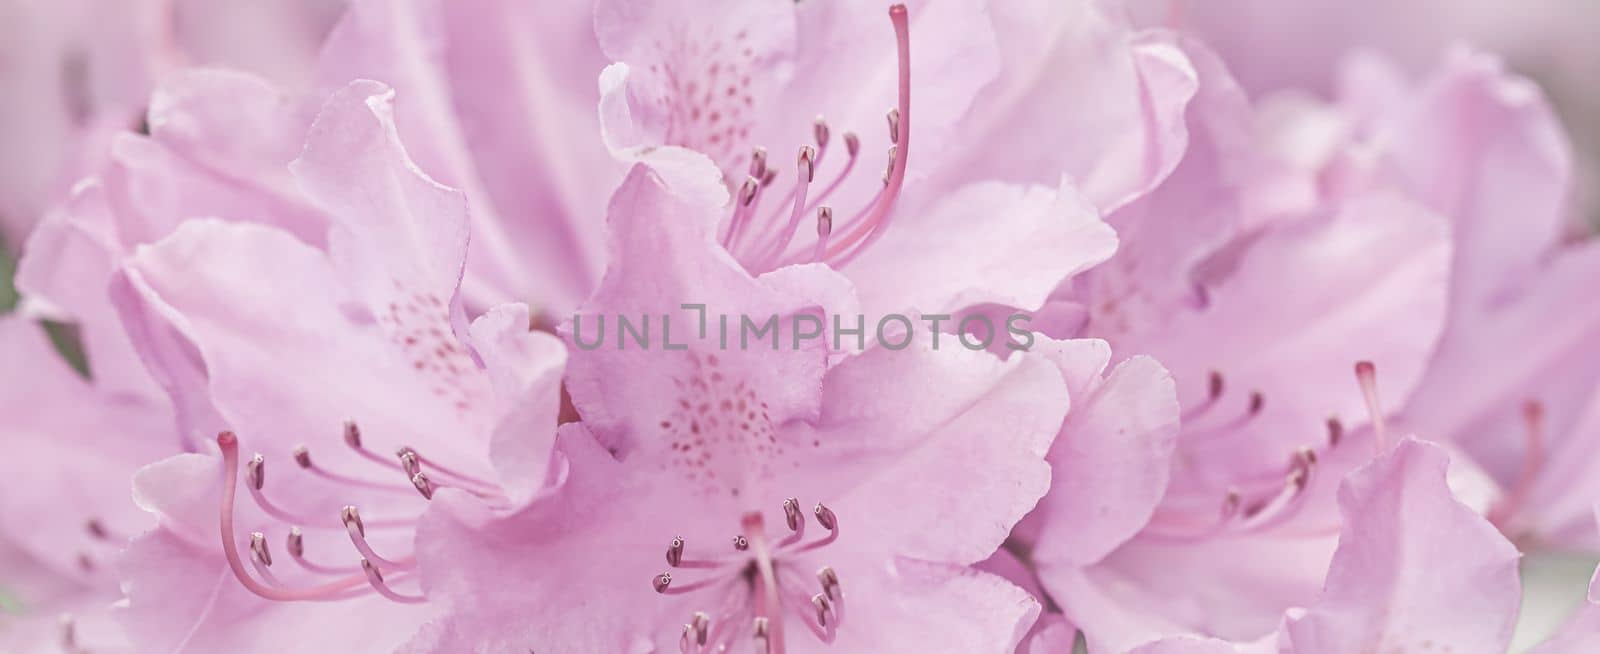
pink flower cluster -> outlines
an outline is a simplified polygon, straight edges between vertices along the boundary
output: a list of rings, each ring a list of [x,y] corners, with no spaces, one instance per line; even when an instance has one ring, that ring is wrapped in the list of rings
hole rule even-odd
[[[1499,654],[1514,648],[1525,553],[1600,552],[1600,246],[1588,207],[1593,156],[1567,133],[1540,84],[1520,76],[1528,51],[1595,62],[1593,35],[1447,3],[1035,0],[860,2],[837,0],[133,0],[6,7],[0,26],[0,218],[16,261],[17,308],[0,317],[0,651],[78,654],[232,652],[576,653]],[[1600,579],[1562,627],[1534,639],[1539,654],[1600,652]],[[817,325],[818,337],[735,342],[706,328],[707,315]],[[622,315],[673,334],[652,344],[612,331],[588,346],[588,323]],[[1023,326],[1027,345],[961,339],[978,324]],[[840,347],[840,315],[881,325],[866,346]],[[1593,101],[1556,73],[1544,76],[1565,108]],[[916,329],[886,346],[881,315]]]

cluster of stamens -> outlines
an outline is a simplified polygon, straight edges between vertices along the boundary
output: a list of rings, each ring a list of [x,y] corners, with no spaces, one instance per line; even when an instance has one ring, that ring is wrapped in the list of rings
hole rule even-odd
[[[411,578],[416,559],[410,555],[399,557],[379,555],[367,539],[367,529],[413,529],[416,516],[365,520],[356,506],[347,504],[337,513],[337,522],[284,508],[266,496],[266,460],[259,452],[245,462],[245,486],[257,506],[267,515],[289,524],[284,547],[298,568],[310,576],[327,579],[313,585],[296,587],[281,580],[273,571],[274,557],[263,532],[251,532],[247,539],[252,576],[245,566],[233,524],[239,461],[237,436],[225,431],[216,438],[222,454],[225,473],[220,524],[223,549],[233,574],[248,590],[264,598],[279,601],[321,601],[345,599],[373,592],[399,603],[425,602],[425,597],[396,590],[392,584]],[[394,493],[431,500],[437,490],[451,486],[493,504],[504,503],[504,497],[493,483],[453,470],[406,446],[398,449],[392,461],[363,446],[360,428],[352,421],[344,426],[344,442],[357,454],[390,473],[403,475],[404,483],[376,481],[341,473],[318,464],[304,445],[296,448],[291,455],[299,469],[345,489]],[[342,529],[359,556],[357,565],[341,566],[316,562],[306,557],[303,527],[307,529]]]
[[[1344,436],[1344,424],[1335,416],[1325,422],[1326,436],[1321,447],[1300,447],[1291,453],[1284,469],[1278,474],[1262,478],[1236,479],[1223,493],[1215,514],[1199,515],[1183,506],[1162,508],[1145,531],[1148,536],[1169,540],[1195,540],[1229,534],[1251,533],[1280,527],[1295,517],[1303,506],[1320,458],[1339,446]],[[1263,410],[1266,397],[1259,391],[1251,391],[1243,413],[1207,425],[1203,422],[1222,403],[1226,388],[1223,376],[1217,372],[1209,374],[1207,398],[1181,412],[1181,419],[1185,425],[1183,438],[1192,446],[1204,447],[1224,442],[1242,432]],[[1377,451],[1382,452],[1388,439],[1383,410],[1378,399],[1375,366],[1363,360],[1355,365],[1356,377],[1368,409],[1370,423]],[[1204,426],[1191,427],[1196,422]]]
[[[774,543],[768,541],[761,513],[749,512],[741,520],[742,531],[731,540],[736,554],[716,559],[687,558],[685,539],[675,536],[666,549],[666,563],[674,570],[705,570],[705,577],[689,583],[676,585],[671,569],[651,579],[654,590],[664,595],[704,594],[714,596],[721,601],[716,617],[706,611],[696,611],[683,626],[679,642],[680,651],[686,654],[727,653],[736,643],[741,624],[759,654],[781,654],[785,651],[783,610],[788,610],[822,642],[832,644],[845,611],[838,573],[831,567],[821,566],[814,574],[819,591],[808,595],[803,589],[810,584],[797,569],[796,557],[833,543],[840,536],[836,514],[820,503],[811,511],[818,524],[829,532],[825,536],[805,542],[807,521],[797,498],[785,499],[783,507],[788,534]]]
[[[738,189],[731,218],[720,242],[753,273],[762,273],[788,264],[824,261],[837,268],[849,263],[883,234],[893,215],[893,208],[905,181],[910,135],[910,65],[908,20],[905,5],[894,5],[889,12],[896,33],[898,68],[898,106],[887,113],[889,139],[888,160],[882,187],[873,199],[835,229],[833,208],[824,203],[841,187],[856,166],[861,149],[860,137],[848,132],[841,137],[848,158],[841,171],[812,198],[809,193],[817,171],[830,149],[831,129],[820,115],[813,124],[813,144],[798,148],[795,181],[777,202],[777,207],[764,216],[759,216],[762,199],[774,194],[778,171],[768,165],[767,149],[756,146],[750,156],[748,175]],[[793,247],[803,216],[814,213],[816,217],[816,239],[810,248]]]

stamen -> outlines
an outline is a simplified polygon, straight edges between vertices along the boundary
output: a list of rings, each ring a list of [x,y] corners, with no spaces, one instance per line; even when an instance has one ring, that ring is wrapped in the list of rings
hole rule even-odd
[[[77,639],[75,619],[71,614],[64,613],[59,616],[59,638],[61,650],[66,654],[87,654],[87,650],[80,647]]]
[[[797,498],[786,498],[783,504],[783,508],[787,525],[792,533],[779,542],[778,546],[781,550],[803,539],[806,525],[806,521],[802,512]]]
[[[749,176],[756,179],[760,179],[764,178],[767,171],[766,161],[767,155],[766,149],[762,147],[755,147],[750,159]]]
[[[1327,435],[1328,447],[1332,448],[1337,447],[1342,438],[1344,429],[1341,421],[1336,417],[1331,417],[1326,421],[1328,437]]]
[[[796,551],[802,552],[814,550],[828,545],[837,540],[839,533],[836,515],[828,508],[819,502],[814,508],[813,512],[819,524],[824,528],[829,530],[829,534],[824,538],[799,546]]]
[[[689,593],[716,585],[724,581],[730,581],[713,577],[674,587],[672,586],[673,580],[670,572],[664,572],[652,578],[652,585],[658,594],[676,595]]]
[[[900,114],[898,109],[891,109],[886,116],[888,123],[890,140],[892,144],[898,144],[900,141]]]
[[[1529,498],[1547,459],[1545,447],[1544,407],[1540,401],[1527,401],[1523,407],[1523,417],[1527,442],[1519,475],[1510,492],[1489,510],[1488,519],[1504,532],[1510,532],[1510,521],[1515,518]]]
[[[818,570],[817,577],[824,593],[830,600],[838,601],[842,600],[842,593],[838,576],[834,570],[828,566],[824,566]]]
[[[818,238],[811,259],[812,263],[821,261],[825,253],[829,237],[832,231],[833,214],[832,207],[822,206],[817,210],[817,230]]]
[[[737,196],[737,205],[731,219],[728,231],[723,238],[722,245],[731,252],[736,248],[740,236],[750,215],[754,213],[754,206],[761,187],[761,179],[751,175],[742,185]]]
[[[246,488],[259,508],[269,515],[283,522],[313,525],[333,526],[326,518],[296,513],[278,506],[265,496],[264,487],[265,474],[264,459],[260,453],[253,455],[247,466]],[[375,528],[412,527],[416,522],[412,519],[398,518],[396,519],[372,520],[369,524]]]
[[[692,618],[691,623],[694,631],[696,643],[702,646],[706,644],[709,636],[709,629],[710,619],[708,615],[703,612],[696,612]]]
[[[262,563],[267,566],[271,566],[273,562],[270,552],[262,532],[252,532],[250,539],[250,546],[253,554],[261,559]]]
[[[101,522],[97,519],[89,519],[86,524],[86,529],[90,536],[97,540],[110,540],[109,533]]]
[[[409,491],[408,487],[356,478],[333,472],[315,464],[312,459],[308,449],[305,445],[299,445],[293,451],[293,458],[300,467],[312,473],[331,481],[377,490],[392,491]]]
[[[1223,394],[1225,388],[1223,376],[1217,371],[1210,371],[1208,378],[1208,393],[1207,398],[1195,406],[1184,409],[1180,415],[1180,421],[1189,422],[1202,415],[1215,405]]]
[[[384,581],[379,569],[366,559],[361,559],[361,566],[368,582],[379,594],[386,598],[399,603],[412,604],[425,602],[426,598],[422,596],[408,595],[399,593],[391,589]]]
[[[1290,470],[1285,479],[1283,489],[1274,497],[1247,508],[1244,517],[1247,522],[1241,527],[1247,531],[1258,531],[1270,528],[1284,523],[1295,516],[1304,505],[1305,489],[1309,486],[1312,475],[1316,468],[1317,458],[1314,451],[1309,449],[1301,449],[1292,457]]]
[[[401,468],[409,478],[415,477],[426,465],[439,479],[433,479],[433,488],[448,486],[458,488],[485,500],[498,500],[504,498],[498,485],[446,466],[408,446],[397,449],[397,456],[401,461]]]
[[[341,520],[344,524],[352,543],[362,556],[387,568],[406,568],[410,566],[410,562],[397,562],[378,555],[370,546],[365,537],[365,530],[356,506],[348,505],[341,510]]]
[[[1380,454],[1387,450],[1388,445],[1384,414],[1381,405],[1377,387],[1375,367],[1371,361],[1360,361],[1355,366],[1355,371],[1369,414],[1369,418],[1373,428],[1376,451]]]
[[[1248,433],[1242,429],[1260,415],[1264,409],[1265,399],[1264,394],[1256,389],[1249,394],[1248,403],[1244,412],[1226,421],[1219,424],[1190,428],[1185,431],[1184,437],[1192,443],[1207,443],[1214,446],[1226,442],[1229,438]],[[1200,413],[1206,413],[1212,405],[1210,400],[1200,408]]]
[[[731,561],[725,560],[714,560],[684,559],[685,541],[680,537],[674,537],[667,550],[666,556],[669,567],[689,569],[716,569],[728,565]]]
[[[798,181],[792,191],[793,199],[792,209],[787,224],[781,228],[774,241],[761,248],[758,257],[752,267],[757,270],[764,270],[774,265],[788,247],[797,231],[806,203],[810,182],[814,180],[816,150],[810,146],[802,146],[797,157]]]
[[[434,490],[432,485],[425,473],[417,472],[412,476],[411,480],[414,486],[425,499],[431,500],[433,496]]]
[[[811,603],[815,610],[817,624],[824,629],[824,634],[818,634],[825,642],[832,643],[834,635],[833,609],[830,602],[823,594],[819,593],[811,596]]]
[[[409,476],[413,476],[420,473],[420,465],[416,453],[408,448],[402,448],[397,454],[403,472]]]
[[[218,435],[217,442],[223,459],[224,481],[219,524],[219,528],[225,557],[233,574],[246,589],[264,598],[281,601],[321,600],[334,598],[351,589],[360,587],[363,581],[359,576],[346,577],[313,587],[295,590],[271,587],[258,582],[246,571],[233,536],[233,507],[238,479],[238,458],[237,437],[231,432],[224,431]]]
[[[818,149],[824,148],[828,145],[830,138],[830,129],[823,116],[819,115],[815,119],[813,127],[813,134],[814,140]]]
[[[890,6],[889,13],[896,35],[898,67],[898,109],[892,114],[891,127],[897,153],[885,189],[872,204],[869,212],[826,252],[828,258],[839,257],[836,268],[845,265],[879,238],[893,216],[892,209],[905,182],[907,162],[909,158],[911,122],[910,115],[910,46],[907,10],[903,3]]]
[[[303,535],[299,527],[291,527],[286,540],[286,549],[295,562],[310,572],[329,575],[346,575],[360,571],[356,566],[329,566],[312,562],[304,557],[304,550]]]

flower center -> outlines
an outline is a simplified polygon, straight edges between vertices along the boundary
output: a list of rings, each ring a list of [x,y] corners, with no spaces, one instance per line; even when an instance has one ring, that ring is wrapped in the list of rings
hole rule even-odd
[[[890,144],[887,169],[883,187],[872,200],[835,228],[832,208],[824,203],[843,183],[855,168],[862,143],[853,132],[842,135],[848,161],[842,170],[813,197],[809,197],[817,168],[830,149],[830,130],[825,120],[819,116],[813,126],[814,145],[801,146],[796,156],[796,180],[776,201],[776,208],[761,216],[760,205],[768,195],[776,195],[777,170],[768,167],[766,148],[756,147],[751,153],[749,175],[738,190],[732,217],[720,241],[754,275],[788,265],[810,262],[825,262],[836,268],[846,265],[880,237],[892,219],[894,206],[904,184],[910,144],[910,61],[908,20],[905,5],[896,4],[888,10],[896,37],[898,69],[898,106],[887,113]],[[816,238],[810,247],[793,247],[803,217],[811,212],[816,214]]]
[[[817,523],[829,532],[825,537],[804,543],[807,521],[797,499],[788,497],[782,505],[789,534],[776,542],[769,542],[761,512],[747,512],[741,519],[741,531],[733,540],[735,555],[713,559],[687,559],[685,539],[673,538],[666,551],[667,564],[674,569],[704,571],[702,578],[686,583],[676,583],[671,570],[653,577],[652,587],[662,595],[705,595],[720,603],[714,618],[707,611],[696,611],[683,627],[678,647],[685,654],[702,654],[728,651],[740,636],[736,632],[746,627],[756,653],[781,654],[786,651],[783,610],[787,610],[824,643],[832,644],[845,609],[838,575],[831,567],[823,566],[814,574],[819,592],[807,595],[808,580],[798,571],[804,554],[831,544],[840,536],[836,514],[819,502],[812,511]]]
[[[362,596],[372,592],[399,603],[425,602],[425,597],[396,590],[390,582],[414,578],[415,556],[387,557],[379,554],[367,539],[367,530],[414,530],[417,515],[365,520],[355,505],[345,505],[337,515],[322,517],[281,507],[265,494],[266,466],[264,457],[258,452],[245,463],[245,485],[256,505],[270,517],[291,525],[286,532],[285,547],[298,569],[293,574],[309,581],[309,585],[285,583],[273,570],[274,559],[263,532],[256,531],[241,539],[234,529],[234,506],[239,473],[238,438],[231,432],[223,432],[216,438],[223,458],[224,478],[219,526],[224,554],[234,575],[243,586],[260,597],[277,601],[328,601]],[[430,500],[437,489],[452,486],[494,505],[507,501],[496,485],[439,464],[409,447],[399,447],[393,462],[363,446],[360,428],[352,421],[344,426],[344,442],[356,453],[384,471],[404,476],[401,482],[375,481],[333,470],[316,463],[305,445],[294,449],[293,458],[301,470],[351,494],[387,493]],[[302,528],[343,531],[359,556],[357,565],[331,565],[315,561],[306,555],[306,536]],[[254,576],[246,569],[239,543],[247,543]],[[394,579],[385,581],[384,573],[394,573]]]

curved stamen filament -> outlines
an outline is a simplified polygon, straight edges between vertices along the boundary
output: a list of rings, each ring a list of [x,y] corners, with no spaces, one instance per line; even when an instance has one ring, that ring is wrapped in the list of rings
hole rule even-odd
[[[1180,422],[1185,423],[1190,422],[1203,415],[1217,403],[1225,391],[1224,379],[1218,371],[1211,371],[1208,377],[1207,397],[1197,404],[1183,409],[1180,415]]]
[[[262,584],[249,574],[245,567],[234,538],[233,508],[238,480],[238,454],[237,437],[231,432],[222,432],[216,439],[223,458],[224,482],[219,524],[220,533],[225,558],[236,579],[250,592],[267,599],[281,601],[300,601],[329,599],[349,590],[360,587],[367,582],[362,575],[352,575],[315,586],[299,589],[276,588]]]
[[[836,517],[832,510],[819,503],[814,507],[814,514],[819,524],[829,531],[828,535],[818,540],[795,547],[793,551],[804,552],[814,550],[832,544],[839,536],[839,525]]]
[[[360,563],[363,572],[371,587],[382,596],[392,601],[400,603],[412,604],[425,602],[426,598],[422,596],[402,594],[395,591],[385,583],[380,571],[367,559],[362,559]]]
[[[839,256],[836,266],[843,266],[868,247],[881,235],[891,219],[894,205],[904,184],[910,152],[911,117],[910,112],[910,43],[907,11],[905,5],[896,4],[888,11],[895,30],[898,67],[898,108],[890,119],[891,140],[895,143],[893,166],[890,170],[887,185],[871,205],[871,209],[858,224],[827,251],[826,256],[831,259]]]
[[[757,256],[750,267],[755,270],[767,270],[779,259],[791,242],[797,230],[806,205],[808,189],[813,178],[818,157],[817,151],[808,145],[801,148],[797,163],[798,169],[798,179],[789,194],[793,199],[789,220],[773,238],[757,249]]]
[[[498,485],[492,482],[480,479],[472,475],[464,473],[444,465],[437,460],[426,456],[408,447],[403,450],[414,454],[418,463],[426,467],[427,471],[434,473],[434,480],[436,485],[441,482],[445,485],[455,487],[481,497],[485,494],[501,497],[501,491]]]
[[[1375,447],[1378,454],[1382,454],[1388,447],[1385,420],[1377,388],[1375,367],[1369,360],[1356,363],[1355,370],[1369,414],[1374,435]]]
[[[404,486],[388,483],[362,479],[341,474],[324,468],[316,464],[312,459],[307,448],[303,445],[296,448],[293,453],[294,460],[303,469],[327,480],[342,484],[383,491],[412,493],[414,488],[408,484]]]
[[[1530,400],[1522,407],[1527,442],[1519,475],[1512,489],[1501,501],[1494,504],[1488,514],[1489,520],[1504,532],[1509,528],[1508,523],[1516,516],[1527,502],[1535,484],[1546,462],[1544,428],[1544,409],[1542,403]]]
[[[277,505],[265,496],[264,489],[265,472],[264,460],[260,454],[255,454],[247,467],[248,476],[246,486],[257,506],[270,516],[288,523],[312,525],[327,528],[333,528],[334,524],[328,520],[294,512]],[[376,528],[389,528],[412,527],[416,524],[414,519],[396,518],[365,521],[365,526]]]
[[[832,644],[834,639],[835,631],[832,621],[827,619],[824,612],[813,602],[813,598],[821,595],[809,596],[797,588],[785,585],[783,591],[785,606],[792,616],[807,627],[818,639],[827,644]],[[826,610],[831,614],[831,604]],[[822,601],[827,602],[824,597]]]
[[[341,512],[342,520],[352,543],[364,558],[374,562],[386,568],[407,568],[411,566],[411,561],[399,561],[388,559],[377,554],[370,546],[364,536],[364,526],[355,506],[346,506]]]
[[[791,528],[791,534],[778,542],[777,549],[782,550],[802,540],[804,536],[807,522],[796,498],[787,498],[782,505],[785,513],[786,523]]]
[[[760,197],[763,186],[758,178],[751,177],[746,179],[740,189],[736,199],[737,205],[730,221],[728,230],[721,241],[724,248],[731,252],[736,250],[739,238],[756,207]]]
[[[313,573],[328,575],[346,575],[361,571],[358,566],[329,566],[313,562],[304,557],[303,535],[299,527],[292,527],[286,539],[286,547],[292,559],[303,568]]]

